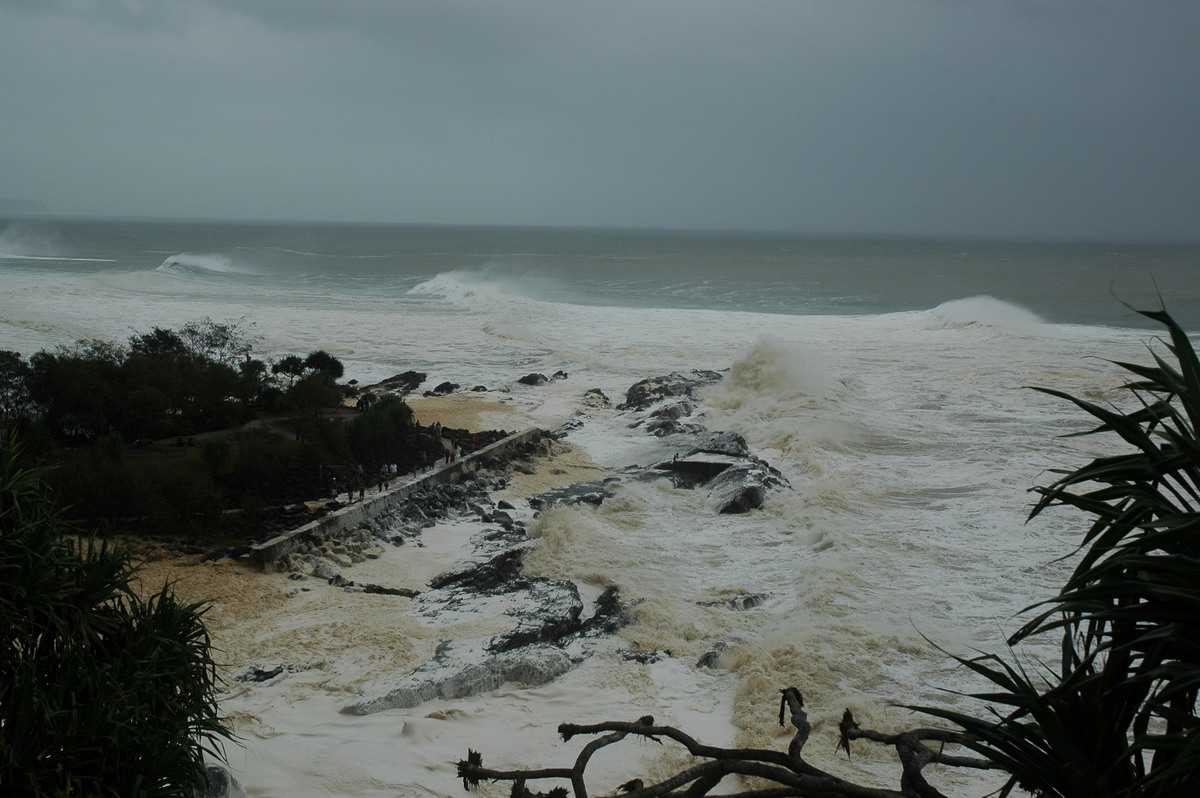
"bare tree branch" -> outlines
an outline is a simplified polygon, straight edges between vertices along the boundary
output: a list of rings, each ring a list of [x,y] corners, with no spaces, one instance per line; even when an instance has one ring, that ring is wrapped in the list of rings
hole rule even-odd
[[[600,735],[584,746],[572,767],[502,771],[483,768],[481,755],[473,750],[457,766],[466,790],[485,780],[513,782],[512,798],[589,798],[584,774],[595,753],[632,735],[661,743],[671,739],[699,761],[658,783],[646,785],[640,777],[629,780],[618,789],[625,798],[698,798],[709,795],[727,775],[749,776],[778,785],[729,794],[721,798],[945,798],[921,773],[931,763],[954,767],[989,769],[998,767],[988,760],[946,753],[943,746],[965,744],[970,738],[961,732],[924,728],[891,734],[861,728],[847,708],[840,723],[838,749],[850,754],[851,740],[866,740],[895,748],[902,770],[898,791],[855,784],[825,772],[803,760],[803,749],[812,732],[800,691],[791,686],[782,691],[779,712],[781,726],[789,721],[796,730],[786,752],[751,748],[724,748],[705,745],[672,726],[656,725],[651,715],[631,722],[613,721],[585,725],[565,723],[558,728],[565,742],[579,735]],[[542,779],[569,780],[572,792],[560,786],[545,793],[532,792],[525,784]]]

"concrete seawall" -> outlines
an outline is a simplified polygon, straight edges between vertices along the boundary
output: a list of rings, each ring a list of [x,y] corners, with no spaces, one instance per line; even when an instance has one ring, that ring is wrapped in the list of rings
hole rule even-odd
[[[480,468],[493,460],[507,456],[514,450],[542,433],[541,429],[531,428],[502,439],[448,463],[440,463],[431,470],[397,480],[390,489],[368,495],[362,500],[335,510],[317,519],[271,539],[251,546],[251,551],[260,569],[272,573],[275,564],[281,557],[294,551],[303,543],[315,537],[332,536],[358,526],[406,501],[413,492],[427,485],[455,483],[476,473]]]

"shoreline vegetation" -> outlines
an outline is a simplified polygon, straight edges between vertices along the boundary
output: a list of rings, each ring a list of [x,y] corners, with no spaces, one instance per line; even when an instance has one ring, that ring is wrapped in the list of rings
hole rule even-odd
[[[253,348],[239,323],[218,323],[206,318],[177,330],[161,329],[132,335],[125,344],[92,340],[23,357],[18,352],[0,351],[0,416],[5,434],[19,434],[31,465],[54,465],[47,478],[67,517],[102,535],[121,533],[172,542],[186,552],[241,548],[303,523],[306,516],[331,508],[395,476],[414,473],[446,457],[474,450],[506,435],[504,410],[471,409],[470,397],[451,398],[435,408],[428,400],[446,398],[448,383],[429,392],[419,416],[406,399],[427,377],[410,371],[369,387],[344,378],[344,364],[323,350],[266,361],[253,357]]]

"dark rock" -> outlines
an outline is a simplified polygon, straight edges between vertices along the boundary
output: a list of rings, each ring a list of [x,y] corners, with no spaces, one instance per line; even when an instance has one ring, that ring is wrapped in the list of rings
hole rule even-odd
[[[520,378],[516,381],[522,384],[532,386],[539,386],[547,384],[549,381],[545,375],[538,373],[531,373]]]
[[[631,623],[633,619],[629,606],[621,601],[619,591],[616,586],[611,586],[605,590],[597,600],[593,615],[584,622],[580,628],[581,635],[585,637],[596,637],[613,635],[621,628]]]
[[[262,683],[275,678],[286,670],[283,664],[276,663],[267,666],[255,665],[248,666],[229,676],[232,681],[247,683]]]
[[[760,606],[767,597],[761,594],[747,593],[741,593],[731,598],[726,600],[715,602],[701,602],[700,606],[711,607],[724,607],[736,611],[745,611]]]
[[[702,668],[711,669],[719,666],[720,657],[729,647],[725,641],[717,641],[703,653],[696,663],[697,667]]]
[[[659,408],[653,411],[645,422],[646,431],[660,437],[672,434],[701,431],[701,426],[681,424],[680,419],[690,416],[695,408],[689,400],[668,400],[663,402]]]
[[[488,388],[483,385],[477,385],[470,389],[474,392],[487,392]]]
[[[719,514],[739,514],[761,507],[768,490],[788,485],[778,473],[761,461],[746,460],[741,463],[726,469],[709,483],[709,500]]]
[[[194,789],[192,794],[198,798],[246,798],[246,793],[240,784],[226,768],[216,763],[206,763],[205,785],[203,789]]]
[[[528,500],[531,507],[535,509],[542,510],[558,505],[573,505],[583,503],[598,505],[612,495],[607,482],[585,482],[573,484],[535,495]]]
[[[363,592],[372,594],[393,595],[413,598],[420,595],[420,591],[407,588],[390,588],[372,584],[366,584],[361,586]]]
[[[424,373],[409,370],[389,378],[379,383],[378,387],[404,395],[413,391],[423,383],[428,376]]]
[[[733,432],[711,431],[707,430],[696,436],[688,455],[703,452],[717,454],[723,454],[736,457],[749,457],[751,452],[743,437]]]
[[[430,391],[425,392],[425,396],[443,396],[448,395],[460,389],[460,385],[447,381],[438,385]]]
[[[580,630],[579,618],[584,608],[576,586],[570,582],[560,582],[542,578],[528,578],[522,582],[525,599],[534,606],[507,612],[518,620],[518,626],[511,631],[493,636],[485,646],[489,651],[504,652],[537,643],[551,643]]]
[[[465,569],[440,575],[430,580],[429,584],[432,589],[441,590],[447,589],[468,590],[473,593],[487,594],[506,591],[510,584],[520,579],[526,550],[522,548],[514,548],[499,555],[484,563]]]
[[[583,394],[583,400],[584,404],[594,407],[611,407],[611,401],[599,388],[594,388],[587,391]]]
[[[556,370],[550,379],[555,380],[564,380],[569,378],[569,374],[562,370]]]
[[[719,372],[705,370],[694,370],[686,372],[675,372],[669,375],[645,379],[631,386],[626,393],[626,401],[618,408],[625,410],[642,410],[665,398],[682,397],[693,397],[696,389],[719,382],[723,377]]]
[[[581,429],[587,421],[589,417],[585,414],[581,412],[576,412],[552,430],[552,435],[558,439],[564,438],[570,433]]]
[[[627,661],[643,664],[650,664],[662,661],[672,656],[670,651],[654,649],[652,650],[626,650],[620,652],[620,656]]]
[[[571,658],[559,648],[547,645],[536,645],[509,652],[484,652],[484,657],[468,654],[459,656],[452,646],[442,645],[430,662],[408,675],[392,682],[378,685],[368,694],[343,706],[341,711],[347,714],[364,715],[389,709],[413,707],[435,698],[452,699],[464,697],[495,689],[510,681],[530,685],[541,685],[568,671],[573,665]]]

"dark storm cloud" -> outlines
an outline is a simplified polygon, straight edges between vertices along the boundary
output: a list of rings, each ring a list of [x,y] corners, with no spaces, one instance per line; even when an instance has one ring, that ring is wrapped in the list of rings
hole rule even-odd
[[[43,200],[60,212],[353,220],[790,229],[824,231],[1088,237],[1197,238],[1200,166],[1194,143],[1200,130],[1200,12],[1192,3],[849,1],[632,3],[324,2],[309,0],[209,0],[205,2],[14,2],[0,3],[0,196]]]

